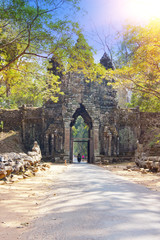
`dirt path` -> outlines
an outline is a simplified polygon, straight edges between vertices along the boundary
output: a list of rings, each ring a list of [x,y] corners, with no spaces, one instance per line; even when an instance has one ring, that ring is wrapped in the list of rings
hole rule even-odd
[[[75,164],[70,166],[58,165],[52,165],[50,169],[45,172],[39,172],[37,176],[14,183],[15,184],[0,185],[0,239],[7,240],[14,240],[18,239],[25,240],[119,240],[152,240],[159,240],[160,236],[160,192],[156,192],[139,185],[126,181],[123,177],[115,175],[103,168],[86,164]]]
[[[61,166],[57,165],[51,165],[51,168],[46,171],[42,171],[37,173],[36,177],[33,177],[15,182],[12,184],[1,184],[4,182],[0,182],[0,236],[0,240],[16,240],[27,228],[31,222],[39,216],[40,207],[45,196],[46,198],[49,191],[49,187],[56,181],[58,175],[64,171],[66,167],[62,165]]]
[[[125,179],[135,183],[140,184],[147,187],[148,188],[160,192],[160,173],[155,173],[143,171],[137,170],[135,169],[138,169],[133,161],[128,163],[113,164],[109,165],[105,166],[106,165],[100,166],[107,170],[111,171],[116,174],[120,176],[123,176]]]

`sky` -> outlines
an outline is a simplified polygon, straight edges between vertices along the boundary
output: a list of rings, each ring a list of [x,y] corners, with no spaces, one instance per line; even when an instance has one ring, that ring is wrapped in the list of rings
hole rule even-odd
[[[101,42],[100,37],[104,41],[105,36],[109,36],[108,42],[113,42],[113,37],[117,31],[122,31],[122,26],[128,23],[135,24],[145,24],[151,19],[155,18],[160,17],[160,0],[81,0],[80,7],[86,11],[87,13],[83,15],[80,19],[80,24],[83,26],[84,32],[89,44],[93,45],[96,50],[97,50],[96,59],[100,58],[103,55],[104,49],[100,43]]]

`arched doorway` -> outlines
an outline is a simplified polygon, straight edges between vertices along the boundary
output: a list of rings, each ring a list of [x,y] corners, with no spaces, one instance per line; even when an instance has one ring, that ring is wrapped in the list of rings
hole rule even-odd
[[[93,148],[92,124],[92,120],[85,108],[84,105],[80,104],[80,106],[73,115],[72,118],[70,125],[70,162],[73,163],[73,156],[75,152],[75,146],[79,145],[79,152],[81,149],[81,155],[83,155],[85,156],[88,163],[93,163],[94,159]],[[79,117],[81,117],[86,125],[87,125],[87,134],[83,134],[75,136],[73,132],[73,126],[75,126],[76,122]],[[84,153],[88,152],[87,153],[87,154]]]
[[[77,157],[79,153],[81,156],[81,162],[86,163],[84,162],[89,162],[89,144],[90,140],[89,131],[89,126],[86,124],[81,116],[78,116],[77,118],[74,126],[72,126],[72,136],[71,136],[73,147],[73,163],[76,163],[77,161]]]

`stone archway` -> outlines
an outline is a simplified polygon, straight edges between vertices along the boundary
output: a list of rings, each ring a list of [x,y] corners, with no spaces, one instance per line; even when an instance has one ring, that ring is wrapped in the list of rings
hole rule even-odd
[[[83,119],[85,123],[89,128],[88,133],[88,138],[84,139],[80,139],[75,141],[83,142],[87,142],[88,159],[87,160],[88,163],[93,163],[94,161],[94,157],[93,140],[93,130],[92,132],[93,127],[92,120],[90,116],[86,110],[84,105],[82,104],[80,104],[80,107],[76,109],[75,113],[73,114],[72,119],[70,125],[70,161],[72,164],[73,160],[73,147],[74,141],[72,133],[72,128],[74,125],[78,117],[81,116]]]
[[[78,116],[81,116],[89,127],[89,142],[88,146],[89,158],[89,163],[97,163],[101,162],[106,163],[114,161],[119,161],[120,158],[128,157],[128,155],[136,149],[136,141],[139,137],[140,123],[140,115],[138,110],[126,110],[117,108],[116,92],[112,88],[105,80],[100,84],[96,82],[85,80],[83,74],[71,73],[62,78],[62,82],[61,89],[64,95],[60,96],[58,102],[54,103],[50,100],[41,108],[29,109],[25,107],[21,109],[20,115],[22,118],[22,131],[23,141],[27,149],[29,149],[31,143],[35,140],[39,141],[42,151],[43,157],[50,159],[55,162],[72,162],[72,147],[71,128],[74,124]]]

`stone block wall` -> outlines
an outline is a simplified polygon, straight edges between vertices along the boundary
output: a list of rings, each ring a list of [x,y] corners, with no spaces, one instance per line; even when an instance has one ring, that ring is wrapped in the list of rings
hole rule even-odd
[[[3,131],[7,132],[11,130],[17,131],[21,129],[22,117],[21,111],[19,109],[17,110],[8,110],[0,109],[0,122],[3,121],[4,128]],[[2,130],[1,128],[0,131]]]
[[[137,147],[137,139],[139,139],[140,133],[140,117],[139,110],[137,109],[120,109],[118,110],[117,125],[119,137],[119,155],[122,156],[134,156],[134,153]]]
[[[136,163],[139,167],[147,169],[151,171],[160,171],[160,113],[151,113],[147,112],[143,113],[144,112],[140,113],[140,136],[138,140],[136,153],[135,154],[135,161]]]
[[[50,102],[49,101],[46,105],[41,108],[30,108],[24,107],[21,109],[23,117],[22,122],[22,130],[23,142],[27,150],[30,149],[33,144],[34,141],[36,140],[40,146],[42,153],[43,157],[48,157],[51,161],[55,161],[55,158],[63,153],[63,141],[64,143],[63,135],[64,129],[62,116],[61,111],[61,106],[58,104],[54,104]]]
[[[159,128],[160,130],[160,113],[143,112],[141,112],[140,115],[140,121],[141,135],[139,141],[141,143],[148,143],[152,138],[153,140],[154,135],[160,133]]]
[[[18,130],[21,132],[24,145],[28,151],[36,140],[40,146],[42,153],[42,155],[56,162],[64,162],[64,160],[71,161],[73,156],[73,141],[71,132],[78,116],[82,116],[85,122],[89,127],[88,149],[90,158],[88,162],[95,163],[102,160],[107,162],[107,158],[111,162],[115,159],[122,159],[125,157],[133,158],[138,142],[143,145],[143,151],[148,153],[148,156],[160,155],[160,147],[156,146],[157,149],[149,148],[149,144],[153,139],[155,134],[160,133],[160,113],[140,113],[138,108],[134,109],[121,109],[117,107],[116,94],[115,90],[104,81],[100,84],[96,82],[86,82],[83,75],[70,73],[63,78],[62,81],[61,89],[65,94],[59,98],[59,100],[56,104],[49,100],[43,107],[37,108],[28,107],[24,106],[17,110],[0,110],[0,121],[4,121],[4,131],[14,130]],[[144,148],[146,145],[148,148]]]

